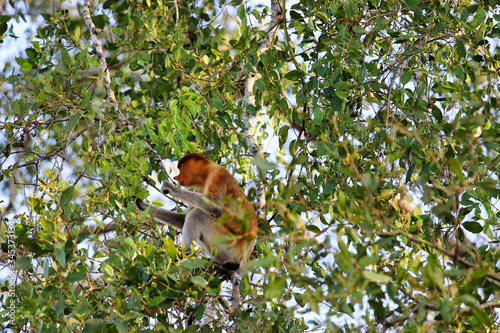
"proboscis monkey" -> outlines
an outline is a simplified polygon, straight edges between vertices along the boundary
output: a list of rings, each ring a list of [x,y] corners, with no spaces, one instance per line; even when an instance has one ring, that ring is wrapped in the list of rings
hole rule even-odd
[[[176,187],[168,181],[164,181],[161,190],[163,194],[171,194],[173,198],[184,202],[190,206],[184,213],[175,213],[164,209],[149,205],[138,198],[136,202],[139,209],[143,211],[149,207],[149,211],[160,223],[164,223],[182,231],[182,241],[189,252],[192,241],[201,245],[207,254],[215,256],[215,262],[228,269],[238,271],[240,275],[244,273],[243,265],[247,260],[253,248],[257,234],[258,226],[256,214],[254,208],[237,182],[231,174],[221,166],[196,153],[192,153],[184,156],[178,163],[179,175],[173,178],[183,187],[197,189],[196,193]]]

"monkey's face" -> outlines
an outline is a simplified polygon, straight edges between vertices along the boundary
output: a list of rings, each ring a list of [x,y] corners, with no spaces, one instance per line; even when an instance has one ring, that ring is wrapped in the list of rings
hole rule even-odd
[[[193,177],[195,173],[195,170],[193,170],[193,164],[191,160],[189,160],[178,165],[179,173],[180,174],[174,177],[173,177],[179,184],[180,185],[186,187],[190,187],[194,186],[193,181]]]
[[[186,186],[185,183],[184,177],[181,171],[178,176],[172,177],[180,184],[178,185],[185,186]]]
[[[174,179],[182,186],[190,188],[202,188],[206,182],[207,174],[211,164],[204,158],[196,154],[192,154],[188,156],[187,154],[188,158],[185,157],[179,161],[178,167],[179,171],[179,175],[175,176]]]

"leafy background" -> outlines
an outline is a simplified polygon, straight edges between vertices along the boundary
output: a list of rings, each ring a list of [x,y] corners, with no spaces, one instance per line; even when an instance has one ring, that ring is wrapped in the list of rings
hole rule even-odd
[[[3,271],[16,278],[4,281],[0,312],[6,318],[11,297],[7,293],[10,284],[15,283],[15,317],[1,325],[2,330],[52,332],[218,331],[265,332],[437,331],[486,332],[499,330],[499,165],[500,157],[498,93],[500,14],[496,1],[347,0],[282,2],[285,19],[270,50],[259,53],[270,14],[269,3],[196,1],[91,1],[91,18],[98,30],[111,80],[108,89],[80,2],[9,0],[0,19],[2,50],[28,39],[29,45],[14,58],[3,59],[0,126],[0,150]],[[203,152],[232,172],[253,202],[264,171],[267,205],[249,275],[240,282],[241,304],[233,313],[226,308],[229,285],[210,272],[210,260],[194,255],[180,261],[174,231],[160,228],[135,209],[132,197],[160,199],[153,187],[169,177],[157,158],[173,162],[188,152]],[[244,114],[251,115],[254,132],[266,160],[252,160],[244,136]],[[244,102],[244,81],[251,72],[259,75],[254,87],[256,106]],[[82,225],[106,226],[114,223],[114,232],[96,236]],[[15,262],[8,264],[8,240],[15,234]],[[199,328],[210,309],[219,320]],[[115,92],[118,109],[107,99],[109,91]],[[29,27],[24,34],[14,31],[19,25]],[[15,233],[8,231],[9,223],[15,223]]]

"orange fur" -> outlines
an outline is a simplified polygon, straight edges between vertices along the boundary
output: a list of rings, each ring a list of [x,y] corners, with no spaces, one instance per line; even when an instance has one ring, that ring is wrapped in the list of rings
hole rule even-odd
[[[223,167],[207,159],[202,155],[195,153],[191,153],[184,156],[178,163],[179,174],[173,178],[182,186],[189,188],[195,188],[200,193],[211,199],[214,203],[219,204],[224,197],[229,197],[235,200],[241,200],[241,204],[242,208],[251,212],[248,224],[244,231],[241,225],[235,222],[235,218],[231,218],[224,222],[225,229],[231,234],[248,237],[250,239],[255,239],[258,229],[257,218],[253,206],[248,200],[245,194],[233,176]],[[224,208],[223,214],[228,214],[227,208]]]

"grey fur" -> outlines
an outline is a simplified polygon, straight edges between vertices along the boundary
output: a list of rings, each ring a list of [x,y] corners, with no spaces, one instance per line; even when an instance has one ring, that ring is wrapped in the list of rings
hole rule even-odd
[[[187,248],[185,253],[188,253],[193,242],[201,245],[207,254],[215,257],[217,263],[222,265],[228,263],[239,264],[241,273],[244,273],[242,265],[246,259],[247,252],[241,251],[235,251],[231,244],[226,244],[222,242],[218,244],[213,244],[213,239],[219,239],[223,236],[227,237],[228,233],[221,224],[217,224],[217,219],[221,217],[223,213],[223,208],[202,194],[185,190],[177,187],[165,180],[160,191],[165,194],[170,193],[176,200],[180,200],[188,204],[189,208],[183,213],[174,213],[170,211],[150,205],[139,199],[136,200],[137,207],[142,211],[146,210],[149,206],[149,211],[158,222],[169,225],[179,230],[182,230],[182,241]],[[249,246],[253,248],[253,241]]]

